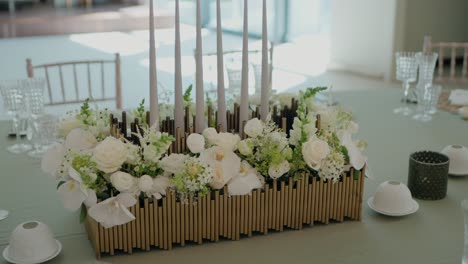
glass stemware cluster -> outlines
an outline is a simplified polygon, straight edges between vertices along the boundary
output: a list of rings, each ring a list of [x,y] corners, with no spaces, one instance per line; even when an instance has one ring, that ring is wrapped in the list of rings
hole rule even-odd
[[[405,104],[404,106],[394,109],[394,113],[406,115],[407,116],[412,114],[413,110],[408,105],[410,102],[410,83],[415,82],[418,76],[418,82],[414,92],[418,105],[416,109],[417,113],[413,117],[413,119],[424,122],[432,121],[432,115],[436,113],[438,100],[442,89],[440,85],[433,85],[433,76],[438,55],[435,53],[424,53],[420,52],[416,53],[412,52],[398,52],[395,54],[396,58],[396,78],[403,82],[404,95],[402,100]]]
[[[28,79],[24,80],[18,80],[4,81],[0,82],[0,90],[4,103],[4,107],[12,120],[13,125],[10,134],[16,135],[16,142],[6,149],[14,154],[23,153],[29,151],[28,155],[34,157],[40,157],[53,142],[52,138],[56,120],[54,116],[44,114],[44,107],[43,93],[45,85],[45,81],[41,79]],[[26,136],[26,139],[22,139],[22,136]]]

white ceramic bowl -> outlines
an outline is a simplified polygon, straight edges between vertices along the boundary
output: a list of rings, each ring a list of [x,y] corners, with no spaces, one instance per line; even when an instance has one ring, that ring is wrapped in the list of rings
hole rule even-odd
[[[468,175],[468,148],[465,147],[460,145],[450,145],[445,147],[442,151],[442,153],[448,156],[450,161],[449,162],[449,174],[454,175]]]
[[[372,196],[371,207],[380,212],[389,214],[394,215],[403,215],[412,212],[416,209],[417,211],[417,203],[413,199],[410,191],[406,185],[402,183],[394,181],[386,181],[379,185],[373,197]]]
[[[10,243],[8,247],[8,258],[18,263],[36,263],[49,258],[55,254],[56,254],[59,249],[58,244],[48,226],[38,221],[29,221],[21,224],[14,229],[10,238]]]

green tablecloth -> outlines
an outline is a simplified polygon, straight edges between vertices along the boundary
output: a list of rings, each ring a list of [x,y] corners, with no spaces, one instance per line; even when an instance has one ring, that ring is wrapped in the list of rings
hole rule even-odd
[[[193,245],[175,248],[171,251],[154,250],[150,252],[139,252],[132,255],[124,255],[102,258],[103,262],[120,263],[144,263],[148,262],[171,263],[195,262],[215,263],[307,263],[460,263],[463,250],[463,216],[459,202],[468,196],[468,178],[449,178],[448,197],[439,201],[419,201],[420,211],[410,216],[395,218],[378,215],[364,204],[362,222],[350,221],[338,224],[319,225],[299,231],[272,232],[267,236],[260,235],[234,242],[225,240],[218,243],[206,242],[203,246]],[[401,91],[392,89],[384,90],[374,90],[340,93],[336,95],[344,107],[353,111],[360,126],[359,137],[368,141],[369,147],[366,153],[369,157],[369,165],[374,178],[366,181],[364,203],[380,182],[391,179],[406,182],[409,154],[419,150],[432,150],[439,151],[448,144],[459,144],[468,146],[468,123],[457,116],[443,112],[436,113],[432,122],[426,123],[415,122],[410,118],[392,114],[392,109],[397,106]],[[50,263],[95,263],[93,252],[76,213],[71,213],[62,208],[55,192],[56,181],[41,172],[39,161],[23,155],[14,155],[6,152],[5,146],[11,142],[2,136],[0,140],[0,207],[10,210],[10,217],[0,222],[0,250],[8,243],[8,237],[16,225],[29,220],[39,220],[49,225],[63,245],[63,252]],[[4,121],[0,126],[0,135],[6,135],[7,127]]]

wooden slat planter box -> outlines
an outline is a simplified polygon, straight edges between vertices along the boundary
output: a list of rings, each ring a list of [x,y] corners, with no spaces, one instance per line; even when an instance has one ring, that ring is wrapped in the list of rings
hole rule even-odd
[[[217,241],[221,238],[238,240],[243,236],[251,236],[255,234],[267,234],[269,230],[281,231],[285,228],[300,230],[305,225],[311,226],[316,222],[328,224],[330,220],[341,222],[347,219],[360,221],[364,188],[364,169],[356,172],[352,169],[343,175],[342,180],[336,183],[323,181],[311,176],[304,177],[296,181],[291,178],[286,181],[274,181],[271,185],[265,184],[264,190],[255,190],[250,195],[238,196],[228,196],[226,187],[221,191],[216,191],[196,201],[191,197],[188,203],[182,203],[177,200],[174,192],[169,192],[167,196],[155,203],[147,199],[129,209],[137,219],[126,224],[106,229],[88,216],[85,223],[88,236],[99,259],[103,253],[113,255],[118,252],[132,253],[134,249],[149,250],[156,248],[169,250],[174,245],[184,246],[186,242],[194,242],[202,245],[203,240],[212,241]]]

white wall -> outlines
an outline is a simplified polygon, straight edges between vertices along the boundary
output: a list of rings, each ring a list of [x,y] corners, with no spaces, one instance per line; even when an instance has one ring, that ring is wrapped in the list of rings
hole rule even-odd
[[[383,78],[388,81],[392,75],[392,60],[393,62],[395,20],[397,7],[397,0],[332,0],[332,12],[330,42],[331,42],[331,68],[340,68],[346,70]]]
[[[423,39],[424,35],[430,35],[435,42],[445,41],[450,42],[468,42],[468,0],[399,0],[403,1],[406,8],[406,15],[404,33],[404,49],[410,51],[418,51],[422,49]]]

